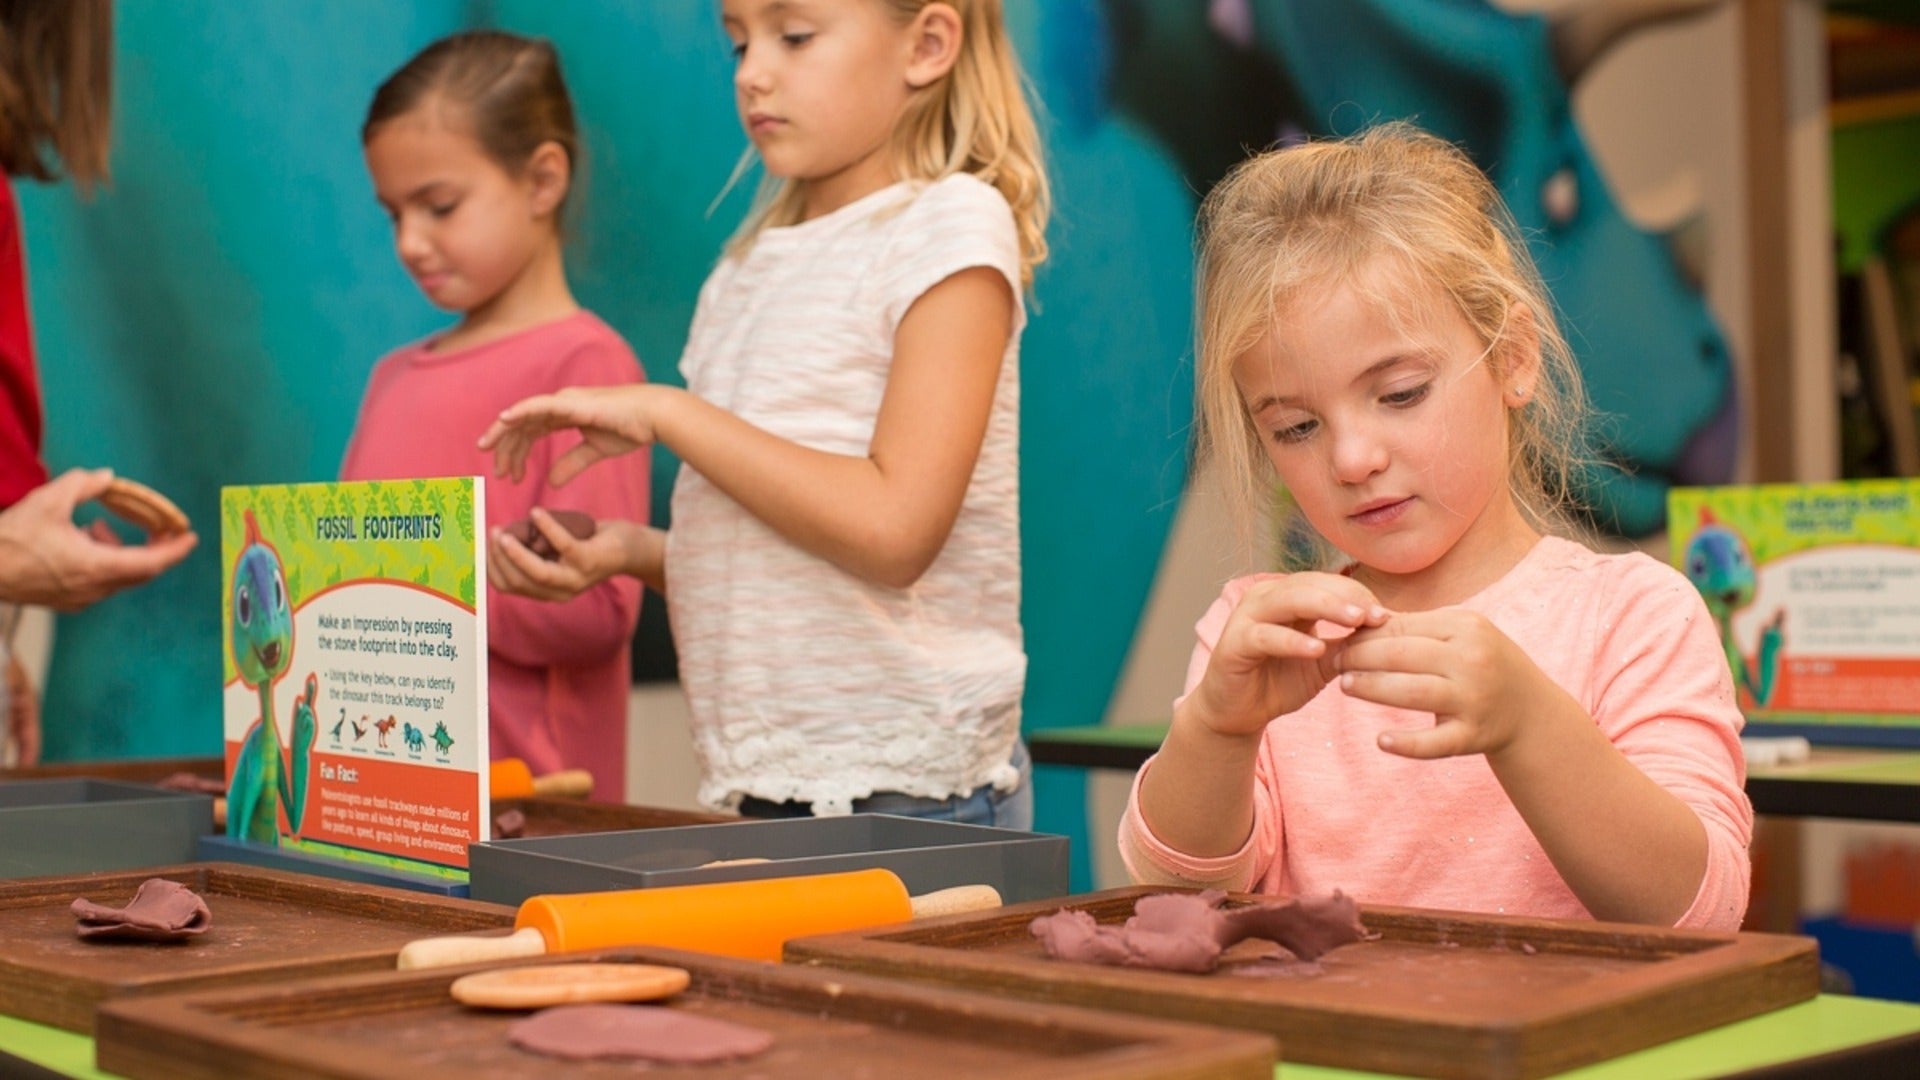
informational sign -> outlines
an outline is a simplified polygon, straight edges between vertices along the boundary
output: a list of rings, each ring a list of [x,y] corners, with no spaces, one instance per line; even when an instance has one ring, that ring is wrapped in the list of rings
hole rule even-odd
[[[483,486],[478,477],[223,488],[221,504],[224,638],[224,713],[228,790],[227,835],[233,838],[444,878],[464,875],[468,844],[487,839],[488,771]]]
[[[1744,712],[1768,733],[1795,733],[1835,741],[1903,745],[1920,744],[1920,480],[1879,480],[1810,485],[1769,485],[1675,489],[1668,498],[1674,563],[1695,583],[1715,619]]]

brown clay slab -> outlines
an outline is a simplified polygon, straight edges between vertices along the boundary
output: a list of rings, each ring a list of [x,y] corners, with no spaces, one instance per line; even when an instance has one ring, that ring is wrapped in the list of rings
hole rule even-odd
[[[576,954],[583,959],[669,965],[690,971],[690,987],[663,1006],[771,1032],[775,1040],[768,1052],[745,1061],[684,1067],[648,1065],[644,1073],[767,1080],[910,1076],[930,1080],[1036,1080],[1272,1077],[1275,1047],[1266,1036],[1063,1007],[991,999],[984,994],[647,947]],[[473,1009],[456,1003],[447,992],[453,979],[487,967],[477,966],[308,980],[257,987],[114,1001],[101,1008],[96,1037],[98,1067],[128,1077],[388,1078],[402,1080],[538,1076],[563,1071],[568,1077],[633,1076],[632,1061],[556,1062],[519,1049],[508,1042],[507,1027],[527,1014]]]
[[[197,863],[132,870],[27,879],[0,884],[0,1013],[81,1032],[90,1030],[97,1005],[107,998],[200,987],[236,985],[343,972],[391,969],[402,945],[422,936],[511,927],[514,909],[498,905],[231,864]],[[123,904],[152,876],[180,882],[203,897],[211,910],[211,927],[191,940],[176,942],[88,942],[78,938],[70,903],[79,896],[114,905]]]
[[[521,838],[723,823],[741,820],[735,815],[608,803],[553,797],[533,796],[491,800],[492,813],[496,818],[511,809],[525,814],[526,824]]]
[[[791,962],[906,978],[1014,996],[1250,1029],[1278,1036],[1288,1061],[1392,1073],[1452,1077],[1537,1077],[1609,1058],[1810,998],[1818,992],[1818,954],[1811,938],[1689,930],[1363,906],[1362,919],[1378,939],[1341,947],[1310,966],[1252,949],[1231,953],[1218,972],[1195,975],[1070,963],[1049,959],[1027,928],[1033,918],[1069,907],[1087,911],[1101,924],[1124,923],[1138,897],[1168,889],[1133,887],[858,932],[790,941],[784,955]]]

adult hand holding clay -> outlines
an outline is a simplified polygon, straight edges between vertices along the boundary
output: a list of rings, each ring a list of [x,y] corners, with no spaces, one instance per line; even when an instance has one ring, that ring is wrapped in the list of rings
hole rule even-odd
[[[74,469],[30,491],[23,499],[0,514],[0,600],[47,606],[66,611],[81,609],[124,588],[142,584],[180,562],[197,544],[198,538],[179,517],[165,518],[181,526],[170,530],[164,525],[149,529],[149,541],[143,545],[123,545],[102,525],[83,529],[74,523],[73,514],[81,503],[106,496],[110,499],[138,488],[115,480],[111,470]]]

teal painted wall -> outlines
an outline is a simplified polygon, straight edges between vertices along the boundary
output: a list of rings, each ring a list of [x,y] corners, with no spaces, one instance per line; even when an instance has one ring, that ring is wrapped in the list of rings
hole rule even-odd
[[[581,299],[631,340],[653,379],[672,381],[699,284],[745,205],[744,189],[708,212],[745,143],[732,111],[728,49],[708,3],[470,3],[349,0],[297,4],[196,0],[125,0],[118,5],[115,182],[86,203],[66,187],[20,186],[48,418],[47,458],[54,467],[103,463],[169,492],[202,527],[214,522],[220,485],[330,479],[343,452],[366,376],[381,353],[443,324],[399,269],[361,162],[357,128],[376,83],[429,40],[481,22],[550,37],[560,49],[585,132],[587,161],[569,267]],[[1182,487],[1191,396],[1187,351],[1192,195],[1157,151],[1118,122],[1102,119],[1063,130],[1047,119],[1059,209],[1023,349],[1029,726],[1098,723],[1114,685]],[[47,702],[47,755],[53,759],[214,753],[220,741],[217,537],[209,537],[187,563],[157,582],[62,620]],[[1043,826],[1077,832],[1084,799],[1076,773],[1049,774],[1041,791]],[[1033,7],[1016,4],[1016,40],[1029,61],[1047,47]],[[663,516],[673,463],[660,454],[655,515]]]

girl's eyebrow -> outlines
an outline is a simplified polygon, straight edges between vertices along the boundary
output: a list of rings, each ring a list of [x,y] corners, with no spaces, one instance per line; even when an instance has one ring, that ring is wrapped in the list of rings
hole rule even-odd
[[[1393,367],[1419,359],[1426,354],[1418,352],[1394,353],[1370,365],[1351,380],[1356,384],[1364,382]],[[1275,405],[1294,405],[1298,400],[1296,396],[1268,394],[1256,400],[1249,409],[1250,413],[1258,414]]]

